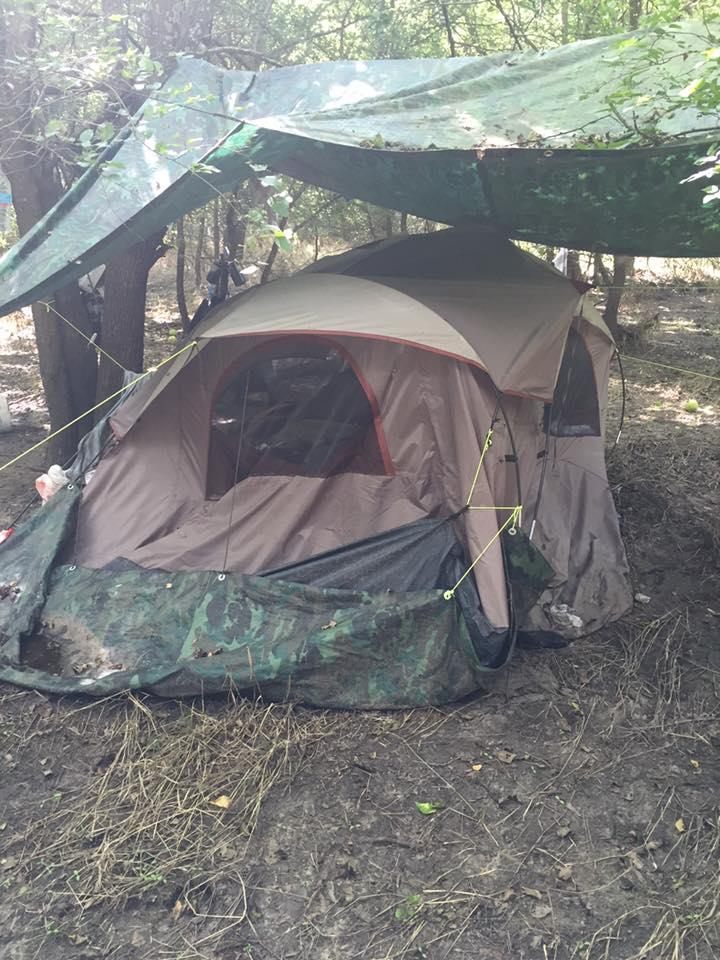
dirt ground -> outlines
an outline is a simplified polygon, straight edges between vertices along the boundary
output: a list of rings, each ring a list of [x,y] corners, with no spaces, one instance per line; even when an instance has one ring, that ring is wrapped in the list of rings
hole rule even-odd
[[[99,703],[0,687],[0,959],[126,960],[352,960],[686,960],[716,960],[720,955],[720,595],[720,383],[627,359],[628,413],[619,445],[609,452],[610,474],[637,591],[646,597],[625,620],[559,651],[521,651],[493,693],[440,710],[344,714],[226,699],[186,704],[125,695]],[[720,376],[720,290],[640,286],[624,303],[624,354]],[[20,325],[0,342],[0,389],[8,391],[18,429],[0,437],[0,464],[41,436],[43,418],[32,339]],[[0,521],[6,524],[23,505],[42,464],[41,451],[0,477]],[[169,328],[158,312],[152,350],[167,349]],[[608,436],[614,440],[619,410],[619,379],[614,379]],[[694,414],[682,408],[691,397],[700,405]]]

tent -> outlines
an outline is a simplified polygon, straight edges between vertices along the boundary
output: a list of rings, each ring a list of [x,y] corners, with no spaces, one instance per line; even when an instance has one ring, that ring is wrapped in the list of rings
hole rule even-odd
[[[110,416],[111,438],[97,465],[80,456],[71,482],[0,548],[0,678],[45,689],[104,694],[131,686],[174,694],[218,691],[229,685],[331,706],[388,707],[451,701],[480,688],[509,661],[517,633],[530,643],[563,642],[622,615],[631,604],[628,571],[604,464],[604,431],[612,337],[586,296],[564,275],[492,232],[476,228],[454,228],[378,242],[320,262],[302,273],[242,292],[207,314],[184,353],[136,387]]]
[[[517,53],[465,58],[312,63],[256,72],[224,70],[198,59],[180,58],[173,73],[58,204],[0,261],[0,314],[33,302],[108,261],[120,251],[265,168],[353,197],[448,224],[482,224],[512,238],[573,248],[650,256],[720,256],[720,232],[712,205],[702,203],[707,180],[684,183],[718,140],[717,118],[697,111],[679,92],[696,81],[712,39],[713,25],[689,22],[670,27],[578,42],[543,53]],[[612,96],[631,87],[633,94],[626,104],[617,104]]]

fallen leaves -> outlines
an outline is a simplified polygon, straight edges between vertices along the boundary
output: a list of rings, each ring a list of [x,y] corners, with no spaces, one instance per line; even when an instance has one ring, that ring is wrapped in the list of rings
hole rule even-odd
[[[517,758],[517,754],[511,752],[503,749],[497,750],[495,755],[497,759],[501,762],[506,764],[510,764],[514,762]]]
[[[212,805],[222,809],[227,809],[231,807],[232,801],[231,797],[227,795],[223,794],[212,800],[209,801]]]
[[[678,833],[682,833],[686,832],[686,827],[683,817],[679,817],[675,822],[674,826]]]
[[[566,882],[571,880],[573,875],[573,870],[572,865],[566,864],[558,869],[557,875],[559,880]]]
[[[442,803],[434,802],[415,801],[415,805],[417,809],[422,815],[427,816],[433,815],[443,809],[444,805]]]
[[[521,892],[526,896],[538,900],[542,900],[542,893],[537,889],[524,886],[521,886]]]
[[[531,912],[533,917],[540,920],[546,918],[552,914],[552,909],[549,905],[543,904],[539,904],[533,908]]]

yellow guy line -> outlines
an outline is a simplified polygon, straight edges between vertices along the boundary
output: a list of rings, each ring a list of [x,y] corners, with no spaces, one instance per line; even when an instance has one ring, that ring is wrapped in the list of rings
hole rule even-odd
[[[128,384],[107,397],[74,419],[15,457],[0,467],[0,472],[4,471],[60,434],[102,407],[111,400],[120,396],[136,384],[155,372],[161,367],[169,363],[188,350],[197,346],[197,341],[193,341],[175,353],[140,375]]]
[[[486,454],[489,448],[492,444],[493,429],[492,426],[488,430],[480,456],[479,460],[468,496],[466,503],[466,507],[469,507],[472,499],[473,494],[479,478],[481,468]]]
[[[514,508],[512,513],[500,527],[483,549],[453,587],[449,590],[445,591],[443,595],[445,600],[451,600],[454,596],[457,589],[487,552],[491,546],[495,543],[506,529],[510,527],[514,529],[516,524],[521,523],[522,506],[518,506]]]
[[[630,355],[624,354],[618,354],[624,360],[628,360],[652,365],[658,367],[664,368],[675,372],[705,378],[713,381],[720,382],[720,376],[715,376],[705,373],[691,370],[674,366],[664,363]]]

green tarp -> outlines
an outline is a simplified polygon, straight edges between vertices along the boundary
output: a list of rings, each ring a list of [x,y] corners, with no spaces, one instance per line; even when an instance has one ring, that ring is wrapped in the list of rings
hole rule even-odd
[[[148,101],[126,130],[45,218],[0,261],[0,310],[6,312],[46,295],[249,176],[256,164],[356,198],[453,225],[470,221],[492,226],[514,238],[584,249],[659,256],[720,256],[720,218],[712,205],[702,205],[704,181],[682,184],[720,135],[711,119],[688,109],[657,111],[665,94],[680,90],[694,78],[709,41],[701,25],[687,24],[656,42],[657,63],[643,66],[636,82],[637,98],[616,108],[607,99],[644,60],[641,48],[612,37],[576,43],[546,53],[435,60],[317,63],[253,73],[222,70],[201,61],[183,58],[163,88]],[[640,130],[653,146],[640,148],[627,141]]]
[[[479,662],[457,603],[445,599],[441,590],[373,594],[358,590],[325,589],[293,582],[229,573],[148,571],[122,562],[100,570],[60,562],[64,551],[72,552],[79,492],[76,488],[61,490],[1,547],[0,558],[0,680],[57,693],[83,693],[99,696],[122,690],[143,688],[162,695],[175,696],[216,693],[233,688],[275,699],[291,698],[315,705],[355,708],[390,708],[449,702],[486,686],[496,672]]]

